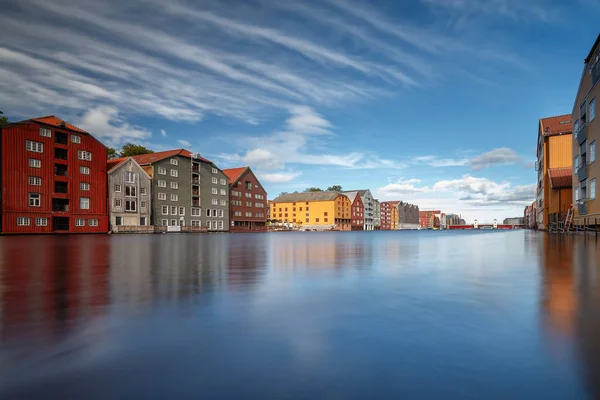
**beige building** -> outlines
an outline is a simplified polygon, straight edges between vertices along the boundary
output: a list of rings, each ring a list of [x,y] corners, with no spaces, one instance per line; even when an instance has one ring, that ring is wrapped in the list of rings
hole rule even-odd
[[[600,34],[584,61],[584,67],[572,112],[573,130],[572,152],[574,169],[573,180],[573,196],[575,207],[575,213],[576,223],[581,223],[594,224],[595,219],[600,220],[600,202],[596,198],[596,184],[597,178],[600,174],[600,164],[595,162],[596,154],[596,142],[600,137],[600,123],[596,117],[597,103],[600,99]]]

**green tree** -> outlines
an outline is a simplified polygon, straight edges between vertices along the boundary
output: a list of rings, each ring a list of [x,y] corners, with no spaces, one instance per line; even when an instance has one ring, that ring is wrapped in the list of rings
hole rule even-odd
[[[109,147],[107,151],[107,157],[109,160],[112,159],[118,158],[119,156],[119,155],[115,148]]]
[[[342,191],[342,186],[340,185],[333,185],[329,187],[328,186],[327,191]]]
[[[280,192],[279,196],[282,196],[288,194],[288,192]]]
[[[0,127],[8,124],[9,123],[7,118],[6,116],[2,116],[1,118],[0,116]]]
[[[304,192],[321,192],[322,190],[322,189],[315,187],[311,187],[306,189],[305,188]]]
[[[128,143],[124,145],[123,146],[120,153],[120,157],[127,157],[154,153],[154,151],[146,148],[143,146],[131,143]]]

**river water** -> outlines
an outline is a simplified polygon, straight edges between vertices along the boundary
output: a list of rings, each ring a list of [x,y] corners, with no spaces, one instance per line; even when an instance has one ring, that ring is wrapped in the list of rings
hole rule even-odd
[[[561,237],[528,231],[477,231],[453,232],[387,232],[232,234],[187,234],[108,236],[0,237],[0,398],[136,398],[499,398],[596,398],[600,396],[600,242],[593,237]]]

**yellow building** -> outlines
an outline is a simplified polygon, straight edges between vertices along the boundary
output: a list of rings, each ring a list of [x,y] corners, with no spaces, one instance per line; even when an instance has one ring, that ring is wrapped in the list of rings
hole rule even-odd
[[[291,227],[302,230],[351,230],[351,204],[350,199],[346,196],[337,192],[330,191],[320,192],[292,193],[280,196],[271,201],[270,208],[271,219],[277,221],[275,225]]]
[[[564,221],[567,212],[573,203],[572,196],[573,163],[572,154],[572,124],[570,114],[540,119],[538,130],[537,165],[538,172],[537,187],[537,229],[548,229],[550,223]]]
[[[390,218],[390,230],[398,230],[399,217],[398,214],[398,208],[399,201],[392,201],[394,202],[390,202],[390,213],[391,211]]]

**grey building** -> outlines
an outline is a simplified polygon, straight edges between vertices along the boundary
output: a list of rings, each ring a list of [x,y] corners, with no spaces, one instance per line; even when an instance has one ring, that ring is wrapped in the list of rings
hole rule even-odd
[[[373,202],[374,206],[373,227],[374,230],[380,230],[381,226],[381,216],[380,203],[378,199],[374,199]]]
[[[147,226],[151,225],[152,198],[152,179],[132,157],[110,160],[107,162],[108,178],[108,186],[110,222],[110,231],[118,231],[118,226]]]
[[[358,192],[361,198],[364,208],[364,230],[370,231],[374,230],[374,224],[375,208],[374,199],[369,189],[364,190],[360,190],[346,191],[340,192],[344,194],[349,194],[354,192]]]
[[[398,229],[419,229],[420,224],[419,219],[419,206],[400,201],[397,205],[398,213]]]
[[[227,177],[210,161],[203,158],[184,149],[166,151],[142,155],[133,157],[136,161],[152,178],[152,220],[154,225],[173,227],[190,226],[198,227],[206,226],[209,231],[229,231],[229,212],[228,205],[229,193]]]

